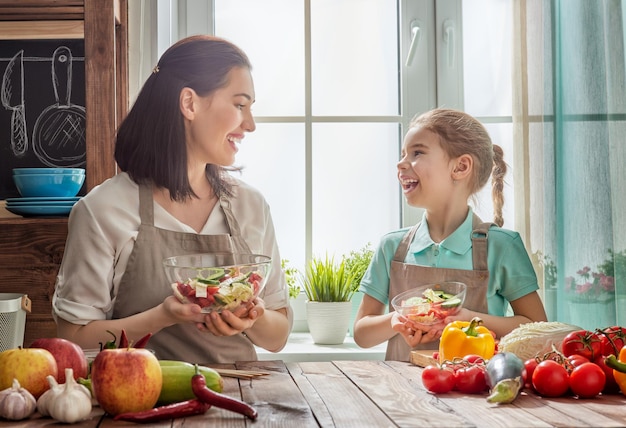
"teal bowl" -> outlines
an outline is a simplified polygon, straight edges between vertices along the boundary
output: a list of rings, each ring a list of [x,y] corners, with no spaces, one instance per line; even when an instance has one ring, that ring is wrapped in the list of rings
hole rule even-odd
[[[36,174],[85,174],[85,168],[58,168],[50,167],[46,168],[42,167],[43,168],[13,168],[13,175]]]
[[[18,191],[22,197],[73,197],[77,195],[81,188],[85,180],[85,173],[34,173],[32,174],[23,174],[13,175],[13,179]]]

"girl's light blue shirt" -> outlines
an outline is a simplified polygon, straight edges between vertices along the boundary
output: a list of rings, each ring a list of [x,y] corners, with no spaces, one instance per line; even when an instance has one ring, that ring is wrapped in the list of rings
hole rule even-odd
[[[503,316],[511,313],[509,303],[535,291],[539,288],[535,271],[519,234],[513,231],[492,226],[488,235],[488,269],[490,274],[487,295],[489,314]],[[473,211],[469,209],[467,219],[449,236],[438,245],[431,239],[426,219],[424,215],[404,261],[406,263],[431,267],[473,270],[471,238]],[[361,282],[359,290],[388,306],[390,298],[389,293],[390,271],[391,262],[402,239],[410,228],[407,227],[384,235]]]

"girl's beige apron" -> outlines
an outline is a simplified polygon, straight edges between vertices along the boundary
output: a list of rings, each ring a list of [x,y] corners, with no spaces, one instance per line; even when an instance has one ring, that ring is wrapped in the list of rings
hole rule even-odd
[[[389,294],[390,298],[417,286],[446,281],[457,281],[467,283],[467,292],[464,307],[482,313],[488,313],[487,292],[489,277],[487,262],[487,235],[491,223],[483,223],[475,214],[473,218],[472,246],[473,270],[467,270],[430,267],[404,263],[410,245],[417,230],[419,223],[411,228],[403,238],[391,262]],[[411,350],[426,349],[438,349],[438,341],[418,345],[411,349],[405,341],[402,335],[398,334],[389,339],[386,354],[386,360],[409,361]],[[389,311],[394,310],[390,302]]]
[[[170,256],[209,252],[250,253],[249,247],[241,236],[238,223],[234,217],[227,198],[222,197],[219,202],[224,213],[230,234],[206,235],[165,230],[154,227],[154,207],[152,187],[148,185],[139,185],[139,211],[141,222],[136,241],[120,284],[113,312],[113,319],[128,317],[159,305],[168,296],[173,293],[162,264],[162,260]],[[148,348],[153,349],[159,359],[174,359],[200,363],[245,361],[256,360],[257,356],[253,344],[243,334],[227,337],[216,337],[209,333],[200,332],[193,323],[172,325],[156,333],[149,341]]]

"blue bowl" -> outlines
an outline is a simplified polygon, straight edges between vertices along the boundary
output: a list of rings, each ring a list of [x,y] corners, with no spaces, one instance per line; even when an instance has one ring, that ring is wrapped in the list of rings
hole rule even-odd
[[[80,173],[58,174],[53,173],[49,174],[40,173],[38,174],[23,174],[13,175],[13,179],[19,192],[22,197],[73,197],[77,195],[83,185],[85,178],[85,173]]]
[[[13,175],[34,174],[52,174],[50,173],[59,174],[73,174],[78,173],[85,174],[85,168],[13,168]]]

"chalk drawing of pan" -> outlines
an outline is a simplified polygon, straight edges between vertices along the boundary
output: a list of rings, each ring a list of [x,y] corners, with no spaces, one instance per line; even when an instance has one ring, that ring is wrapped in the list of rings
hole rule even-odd
[[[51,70],[52,80],[56,102],[44,109],[35,122],[32,138],[33,150],[42,163],[52,167],[81,167],[85,165],[86,152],[85,133],[85,125],[86,121],[85,108],[71,103],[72,71],[72,57],[71,50],[64,46],[60,46],[54,51]]]
[[[28,148],[28,137],[25,118],[24,89],[23,50],[20,50],[17,54],[12,57],[7,66],[4,72],[0,89],[0,99],[4,108],[11,111],[11,129],[10,140],[12,150],[15,156],[20,157],[24,155]]]

